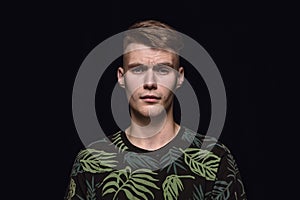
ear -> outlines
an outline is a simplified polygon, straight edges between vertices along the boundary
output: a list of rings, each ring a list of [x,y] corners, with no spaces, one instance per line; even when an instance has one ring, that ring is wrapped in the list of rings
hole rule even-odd
[[[117,76],[119,85],[123,88],[125,88],[124,79],[124,68],[123,67],[119,67],[117,71]]]
[[[178,89],[183,84],[184,80],[184,68],[183,67],[179,67],[178,72],[177,82],[176,89]]]

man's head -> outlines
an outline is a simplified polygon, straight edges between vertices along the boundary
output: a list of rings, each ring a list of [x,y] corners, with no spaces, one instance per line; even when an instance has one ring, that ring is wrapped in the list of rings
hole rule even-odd
[[[130,110],[133,115],[143,117],[156,116],[160,114],[165,110],[167,113],[172,110],[174,94],[175,90],[180,87],[184,79],[184,71],[179,62],[179,51],[182,46],[182,43],[178,34],[169,26],[160,22],[151,20],[137,23],[131,26],[124,39],[124,44],[123,67],[118,68],[118,80],[121,87],[125,88],[127,96],[130,106]]]
[[[183,46],[182,38],[180,36],[175,30],[175,29],[168,25],[154,20],[149,20],[145,21],[138,22],[129,27],[125,35],[123,42],[123,46],[124,52],[123,60],[126,64],[127,54],[135,48],[131,45],[142,44],[151,48],[165,50],[171,52],[175,54],[176,62],[176,68],[179,64],[179,53]]]

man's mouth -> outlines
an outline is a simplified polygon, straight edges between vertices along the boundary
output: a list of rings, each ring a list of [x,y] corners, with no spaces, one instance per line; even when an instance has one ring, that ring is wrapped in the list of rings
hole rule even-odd
[[[159,101],[159,100],[162,98],[154,95],[146,95],[142,96],[139,98],[146,102],[150,103],[154,103]]]
[[[143,96],[139,97],[142,99],[162,99],[160,97],[153,95],[145,95]]]

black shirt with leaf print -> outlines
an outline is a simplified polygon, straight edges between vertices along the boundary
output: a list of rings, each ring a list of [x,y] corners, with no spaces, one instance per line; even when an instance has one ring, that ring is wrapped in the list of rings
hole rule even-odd
[[[194,200],[207,200],[211,199],[226,200],[245,200],[246,196],[244,188],[237,165],[233,157],[228,148],[213,138],[199,134],[185,127],[181,127],[177,135],[173,140],[163,147],[154,151],[148,151],[137,147],[130,143],[123,131],[120,131],[108,137],[94,143],[88,148],[80,151],[76,158],[72,169],[69,186],[65,196],[65,200],[92,200],[107,199],[111,200],[134,199],[144,200],[148,199],[171,200],[175,199]]]

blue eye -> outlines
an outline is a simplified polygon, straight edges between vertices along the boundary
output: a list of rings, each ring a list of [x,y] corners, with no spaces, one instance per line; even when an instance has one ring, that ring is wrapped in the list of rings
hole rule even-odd
[[[162,75],[166,75],[170,72],[170,68],[168,67],[159,67],[157,70],[158,73]]]
[[[145,70],[143,66],[137,66],[139,67],[135,67],[130,70],[132,73],[137,74],[143,73]]]

